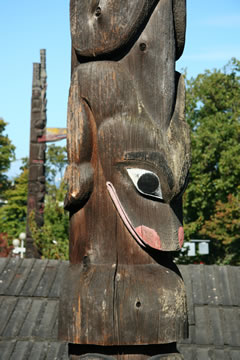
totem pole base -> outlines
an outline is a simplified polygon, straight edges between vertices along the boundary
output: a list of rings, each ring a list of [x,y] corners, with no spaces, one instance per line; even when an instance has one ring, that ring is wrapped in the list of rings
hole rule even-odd
[[[107,355],[119,360],[130,359],[142,360],[151,358],[156,359],[181,359],[181,356],[177,354],[176,343],[179,339],[187,337],[187,321],[185,291],[183,281],[174,263],[171,268],[158,264],[137,265],[109,264],[90,264],[86,261],[85,264],[69,266],[64,283],[60,300],[59,335],[60,339],[69,343],[69,353],[70,359],[94,359],[93,355],[86,354],[101,354],[94,358],[103,359]]]

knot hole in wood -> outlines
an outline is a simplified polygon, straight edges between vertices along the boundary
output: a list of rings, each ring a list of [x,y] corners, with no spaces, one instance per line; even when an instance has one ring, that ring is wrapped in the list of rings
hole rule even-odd
[[[147,46],[146,45],[145,43],[140,43],[139,47],[141,51],[145,51]]]
[[[141,302],[139,301],[137,301],[135,305],[136,305],[137,308],[140,308],[141,306]]]
[[[98,6],[95,11],[95,16],[98,17],[100,16],[102,11],[101,9],[102,8]]]

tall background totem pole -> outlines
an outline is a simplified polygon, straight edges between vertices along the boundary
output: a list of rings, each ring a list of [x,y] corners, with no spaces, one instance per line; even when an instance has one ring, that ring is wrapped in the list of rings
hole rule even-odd
[[[71,359],[149,359],[176,359],[181,358],[176,349],[176,342],[187,335],[187,322],[185,290],[181,275],[172,260],[171,252],[181,249],[184,238],[182,223],[182,197],[190,164],[190,144],[188,127],[184,120],[185,87],[183,77],[175,71],[175,62],[181,55],[184,48],[186,7],[185,0],[71,0],[70,7],[72,46],[72,75],[68,108],[68,151],[69,165],[65,174],[69,189],[64,206],[70,211],[70,264],[62,290],[59,323],[59,337],[69,343],[69,355]]]
[[[33,213],[38,228],[42,228],[44,221],[44,208],[45,186],[45,171],[46,149],[46,143],[59,141],[66,138],[66,128],[47,128],[47,100],[46,95],[47,85],[46,62],[46,50],[42,49],[40,52],[41,63],[33,63],[33,75],[32,90],[31,113],[30,140],[29,171],[28,193],[27,220],[27,231],[26,247],[27,257],[39,257],[40,255],[34,243],[30,229],[30,219]]]
[[[35,220],[38,227],[42,227],[43,223],[44,198],[45,192],[45,156],[46,144],[38,141],[41,137],[45,135],[47,118],[46,113],[46,90],[47,86],[46,79],[47,81],[46,68],[46,52],[43,48],[40,52],[41,63],[33,63],[32,101],[31,102],[31,118],[30,141],[29,173],[28,191],[27,210],[27,225],[26,248],[26,253],[27,257],[38,257],[39,255],[33,241],[29,225],[29,217],[33,211],[35,215]]]

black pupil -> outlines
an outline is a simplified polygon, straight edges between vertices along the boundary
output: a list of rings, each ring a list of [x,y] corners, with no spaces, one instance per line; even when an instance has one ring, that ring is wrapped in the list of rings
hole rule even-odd
[[[159,182],[158,178],[155,174],[151,173],[146,173],[142,175],[141,176],[138,181],[137,184],[139,188],[142,192],[151,194],[155,192],[159,186]]]

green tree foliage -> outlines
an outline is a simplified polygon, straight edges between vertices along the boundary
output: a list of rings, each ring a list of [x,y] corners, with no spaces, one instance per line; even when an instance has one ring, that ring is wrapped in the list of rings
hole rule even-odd
[[[220,263],[225,262],[229,259],[229,263],[236,264],[238,256],[228,253],[237,249],[233,246],[228,247],[226,241],[222,241],[226,237],[234,243],[239,234],[236,225],[226,229],[228,222],[236,220],[235,216],[240,215],[234,210],[236,204],[235,199],[239,199],[240,158],[240,62],[233,58],[223,70],[206,71],[195,78],[187,81],[186,118],[191,128],[192,154],[192,164],[190,176],[190,182],[184,197],[185,234],[187,239],[194,238],[211,238],[210,252],[220,251],[213,256],[205,257],[205,261],[211,263],[216,260]],[[230,211],[232,218],[227,220]],[[216,223],[215,234],[213,224]]]
[[[68,249],[69,243],[68,239],[69,217],[68,212],[65,211],[63,205],[64,199],[66,192],[66,186],[63,179],[63,171],[67,163],[67,156],[66,147],[57,146],[52,144],[47,147],[46,160],[46,176],[47,180],[46,184],[47,192],[45,197],[44,220],[44,224],[42,228],[38,229],[34,220],[34,215],[31,216],[31,227],[32,235],[43,258],[60,259],[68,259]]]
[[[65,196],[66,190],[66,186],[62,180],[59,187],[51,187],[49,192],[45,197],[44,220],[44,224],[42,228],[38,229],[35,221],[34,220],[34,214],[32,214],[30,222],[30,226],[32,235],[41,254],[43,258],[60,259],[68,259],[68,234],[69,220],[68,213],[64,210],[63,205],[63,201]]]
[[[43,258],[60,259],[68,259],[68,244],[69,246],[68,235],[69,219],[68,212],[65,211],[63,207],[63,203],[66,192],[66,186],[63,180],[63,171],[67,163],[67,156],[66,147],[57,146],[52,144],[47,147],[46,160],[46,177],[47,181],[46,184],[47,192],[45,197],[44,218],[44,224],[42,228],[38,229],[32,215],[31,218],[31,227],[32,235]]]
[[[66,191],[66,187],[63,180],[56,186],[55,179],[56,175],[61,176],[61,172],[65,166],[66,154],[66,149],[58,146],[49,146],[50,154],[47,153],[47,163],[49,173],[53,175],[48,178],[53,182],[47,181],[46,185],[47,191],[45,197],[44,220],[44,226],[40,229],[38,229],[34,220],[34,213],[31,217],[31,228],[33,237],[41,253],[44,258],[61,259],[68,259],[68,227],[69,223],[68,214],[63,207],[63,202]],[[8,203],[0,208],[0,227],[1,231],[7,234],[10,244],[12,239],[18,237],[20,233],[26,231],[27,201],[28,177],[28,158],[22,159],[21,174],[15,178],[14,183],[9,189],[5,191],[5,197]]]
[[[56,184],[56,177],[58,176],[60,179],[63,178],[63,172],[67,164],[67,154],[66,147],[58,146],[54,145],[56,144],[52,144],[47,147],[46,160],[46,176],[49,182],[53,184]]]
[[[5,173],[9,170],[11,162],[14,158],[14,153],[15,149],[7,135],[4,135],[5,128],[7,124],[1,117],[0,120],[0,198],[3,199],[5,198],[5,193],[6,189],[10,186],[10,183]]]
[[[200,234],[213,240],[212,252],[209,256],[209,261],[216,263],[229,264],[233,264],[240,265],[240,253],[239,249],[240,239],[240,204],[239,197],[229,194],[228,197],[227,202],[223,203],[221,200],[217,202],[214,214],[204,224],[200,232]]]
[[[9,246],[8,242],[8,238],[6,233],[0,233],[0,257],[8,257],[10,254],[13,248],[13,246]]]
[[[7,233],[8,237],[12,239],[18,237],[21,232],[25,232],[26,226],[27,204],[27,197],[28,175],[28,171],[25,167],[21,174],[15,180],[13,185],[9,189],[5,191],[5,197],[8,203],[0,208],[0,226],[1,232]]]

